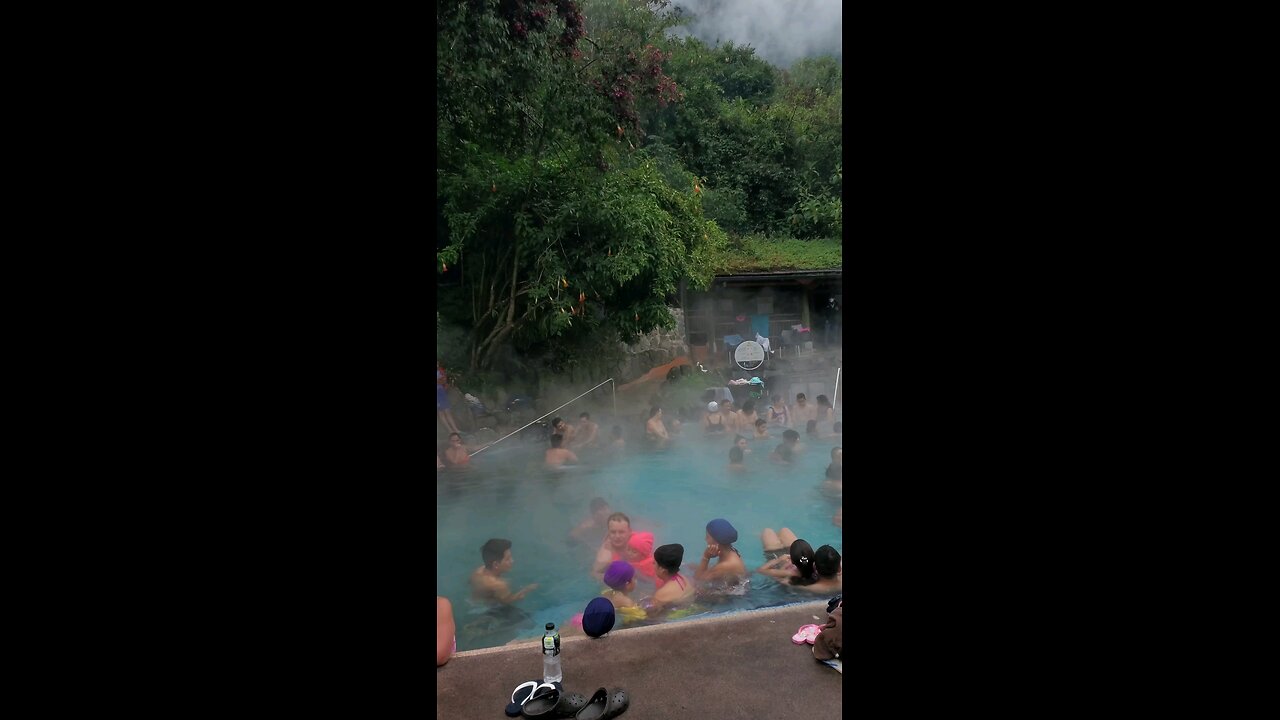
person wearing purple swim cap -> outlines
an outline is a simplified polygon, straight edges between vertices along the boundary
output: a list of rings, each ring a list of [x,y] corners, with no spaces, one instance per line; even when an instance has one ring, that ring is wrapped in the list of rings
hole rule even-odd
[[[709,522],[706,527],[706,546],[700,564],[694,575],[699,584],[715,583],[733,586],[748,578],[749,574],[737,549],[731,544],[739,538],[736,530],[726,519],[718,518]],[[718,558],[714,565],[709,565],[711,558]]]
[[[615,609],[634,607],[637,603],[628,595],[636,588],[635,569],[631,564],[622,560],[611,563],[604,573],[603,580],[609,589],[602,593],[613,605]]]

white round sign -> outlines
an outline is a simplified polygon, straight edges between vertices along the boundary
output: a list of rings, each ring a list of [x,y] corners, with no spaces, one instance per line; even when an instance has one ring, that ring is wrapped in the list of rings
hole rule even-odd
[[[761,344],[754,341],[744,341],[736,347],[734,354],[734,358],[739,367],[745,370],[753,370],[758,368],[763,362],[765,358],[765,351]]]

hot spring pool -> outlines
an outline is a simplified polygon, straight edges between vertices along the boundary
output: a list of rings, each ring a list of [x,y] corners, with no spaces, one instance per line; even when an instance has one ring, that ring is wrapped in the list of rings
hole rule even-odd
[[[568,532],[588,515],[591,498],[604,497],[614,511],[629,515],[633,530],[654,532],[656,546],[676,542],[685,546],[684,563],[698,563],[705,548],[705,524],[716,516],[728,519],[740,533],[736,544],[749,571],[764,563],[760,532],[766,527],[788,527],[815,548],[829,543],[843,554],[841,530],[831,522],[839,503],[820,491],[831,450],[841,440],[802,440],[805,449],[791,467],[775,465],[767,459],[782,434],[771,429],[778,437],[752,442],[745,474],[726,470],[733,436],[707,439],[686,429],[665,452],[646,453],[629,433],[627,450],[622,453],[591,449],[579,453],[583,464],[554,475],[541,467],[543,450],[512,439],[473,457],[470,471],[437,473],[437,592],[453,602],[459,651],[501,645],[514,639],[538,637],[547,621],[562,627],[605,587],[589,573],[604,531],[588,544],[572,543]],[[480,547],[493,537],[511,540],[514,566],[504,577],[513,592],[534,581],[540,586],[514,605],[524,613],[498,623],[483,617],[490,606],[472,601],[468,576],[483,564]],[[697,604],[701,612],[725,612],[809,601],[826,597],[782,587],[774,579],[754,572],[745,595],[722,598],[700,598]],[[638,599],[652,593],[652,584],[640,583],[632,597]],[[599,417],[603,435],[613,422]]]

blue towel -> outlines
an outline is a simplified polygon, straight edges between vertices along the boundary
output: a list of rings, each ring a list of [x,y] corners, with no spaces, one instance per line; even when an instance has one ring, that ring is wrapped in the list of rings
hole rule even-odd
[[[734,335],[724,336],[724,344],[728,347],[733,347],[738,345],[743,342],[743,338],[739,335]]]
[[[751,326],[754,333],[766,338],[770,336],[769,323],[769,315],[751,315]]]

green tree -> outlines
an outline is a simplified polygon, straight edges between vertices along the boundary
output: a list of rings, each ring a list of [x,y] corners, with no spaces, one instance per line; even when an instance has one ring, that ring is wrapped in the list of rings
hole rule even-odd
[[[601,40],[587,36],[585,19],[574,2],[528,3],[503,0],[476,0],[438,8],[438,128],[437,208],[445,228],[437,247],[437,271],[455,264],[461,274],[462,316],[451,318],[470,326],[469,365],[473,371],[490,367],[501,348],[531,349],[551,338],[590,334],[606,339],[632,335],[673,322],[666,304],[683,277],[702,287],[711,280],[713,257],[726,240],[723,231],[703,216],[698,188],[668,186],[651,157],[637,151],[630,136],[648,102],[657,107],[676,98],[674,86],[661,70],[663,54],[625,26],[603,24]],[[653,3],[630,2],[654,20]]]

